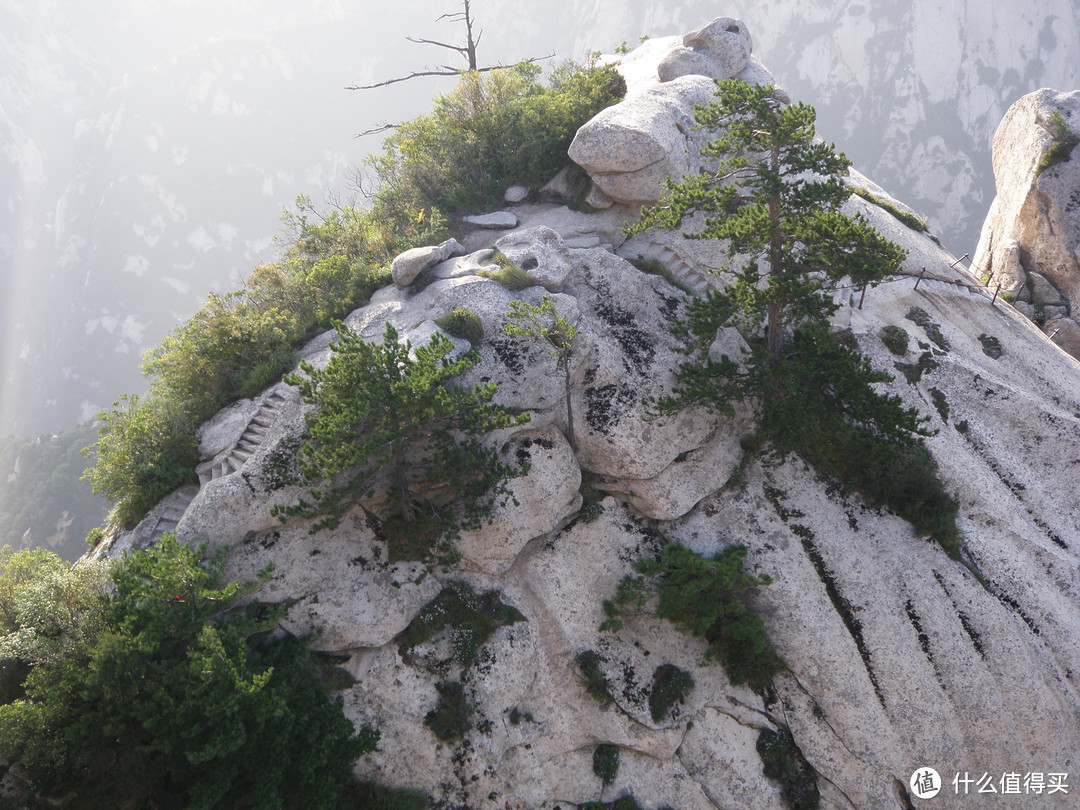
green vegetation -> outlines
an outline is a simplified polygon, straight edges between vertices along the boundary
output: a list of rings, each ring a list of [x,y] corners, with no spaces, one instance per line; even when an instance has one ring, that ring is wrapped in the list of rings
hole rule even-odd
[[[820,797],[816,780],[817,774],[796,745],[790,731],[786,728],[782,727],[775,731],[763,729],[759,735],[756,746],[763,765],[763,772],[766,777],[779,781],[787,804],[793,810],[813,810],[820,806]]]
[[[1080,137],[1072,133],[1060,111],[1056,109],[1052,111],[1048,121],[1044,126],[1050,133],[1054,139],[1050,146],[1043,154],[1036,168],[1036,178],[1049,168],[1070,159],[1073,149],[1080,141]]]
[[[396,330],[388,323],[381,344],[369,343],[340,324],[332,358],[324,369],[302,364],[304,376],[289,376],[288,383],[298,386],[303,401],[318,406],[307,416],[307,428],[299,460],[300,473],[311,488],[309,496],[292,505],[277,505],[273,511],[283,521],[289,517],[319,518],[311,530],[337,526],[347,505],[377,496],[379,515],[391,541],[391,527],[400,541],[406,534],[424,539],[419,551],[447,561],[453,536],[462,528],[477,528],[490,514],[497,499],[509,497],[505,481],[522,470],[500,461],[496,451],[484,447],[477,438],[493,428],[527,423],[528,414],[516,415],[490,402],[496,390],[493,384],[458,389],[447,382],[478,362],[476,351],[451,361],[452,342],[436,333],[425,347],[399,342]]]
[[[716,172],[685,177],[631,231],[653,226],[678,227],[691,212],[705,213],[705,226],[691,237],[727,238],[731,255],[766,256],[765,269],[752,259],[731,287],[688,302],[686,320],[677,321],[672,331],[686,339],[688,362],[679,365],[672,394],[653,403],[661,416],[697,405],[720,417],[733,414],[733,401],[755,403],[759,432],[776,454],[798,453],[822,474],[839,480],[847,491],[856,491],[873,504],[887,507],[911,522],[918,532],[932,534],[953,557],[960,553],[956,503],[945,493],[924,443],[926,419],[896,397],[878,393],[872,385],[892,379],[887,373],[875,371],[855,347],[828,331],[827,317],[837,309],[818,277],[834,282],[846,277],[858,285],[871,284],[898,270],[906,252],[877,234],[864,219],[844,216],[839,209],[849,194],[843,180],[851,161],[813,138],[814,110],[804,104],[783,105],[768,88],[732,81],[720,81],[716,102],[697,111],[698,123],[722,136],[708,145],[705,153],[720,159]],[[718,361],[708,355],[719,329],[732,326],[742,329],[752,350],[741,364],[724,355]],[[913,308],[908,314],[944,352],[949,344],[923,310]],[[754,335],[764,328],[764,343]],[[755,164],[746,155],[762,155]],[[922,375],[922,360],[914,373]]]
[[[588,694],[592,697],[604,708],[610,705],[614,699],[611,692],[611,685],[609,680],[605,675],[601,666],[604,660],[596,651],[589,649],[578,653],[575,657],[575,664],[579,673],[579,679]]]
[[[44,545],[71,560],[77,559],[86,549],[82,542],[88,531],[102,522],[110,504],[105,499],[94,495],[88,483],[80,480],[85,464],[80,450],[94,439],[96,428],[86,425],[55,435],[46,435],[32,439],[0,438],[0,544],[21,548],[29,544]]]
[[[389,282],[388,263],[397,252],[415,244],[431,242],[441,225],[431,218],[415,217],[398,232],[387,231],[371,213],[348,207],[322,215],[302,196],[295,212],[286,212],[282,217],[292,242],[278,262],[261,265],[251,274],[243,290],[214,297],[144,357],[143,372],[153,380],[145,397],[124,396],[102,415],[99,440],[89,449],[94,463],[85,476],[95,491],[116,503],[110,521],[132,526],[160,499],[178,487],[196,480],[194,470],[198,460],[194,434],[196,428],[222,407],[240,397],[251,396],[276,380],[295,363],[295,348],[337,318],[366,302],[372,291]]]
[[[505,288],[513,292],[524,290],[539,284],[530,274],[499,251],[494,251],[493,260],[499,269],[493,271],[481,270],[479,275],[496,281]]]
[[[85,474],[94,491],[116,503],[110,521],[131,526],[165,495],[196,478],[195,428],[225,405],[266,388],[294,365],[297,346],[368,300],[373,291],[389,282],[388,262],[398,253],[412,246],[435,243],[446,236],[444,212],[454,213],[491,204],[512,181],[536,187],[567,163],[566,150],[579,125],[625,94],[625,83],[613,68],[586,70],[569,64],[554,70],[546,87],[538,81],[539,67],[524,64],[488,74],[464,73],[457,90],[436,100],[434,112],[397,128],[373,163],[377,182],[371,210],[345,207],[322,214],[303,196],[283,218],[291,243],[279,261],[257,267],[242,290],[210,298],[205,306],[144,357],[143,369],[152,384],[145,397],[126,396],[101,416],[101,436],[91,449],[94,464]],[[502,270],[508,284],[535,284],[524,271]]]
[[[783,347],[785,326],[808,321],[820,321],[837,309],[812,272],[822,273],[831,283],[847,277],[857,285],[872,284],[897,271],[906,252],[882,237],[861,217],[847,217],[839,210],[851,194],[843,181],[851,162],[828,144],[814,140],[815,111],[803,103],[787,104],[777,98],[773,88],[734,80],[717,81],[716,101],[696,109],[696,123],[719,136],[702,149],[702,155],[718,159],[716,171],[686,176],[678,184],[670,183],[665,197],[628,230],[637,233],[654,226],[675,228],[693,213],[705,213],[703,228],[689,237],[728,239],[729,255],[766,256],[764,269],[756,260],[750,261],[727,292],[713,295],[701,306],[726,313],[722,320],[754,329],[765,324],[769,354],[778,358]],[[756,163],[746,155],[763,155]]]
[[[473,349],[478,349],[482,343],[484,335],[483,326],[478,315],[470,309],[458,307],[436,320],[436,324],[451,336],[469,341]]]
[[[904,317],[922,328],[931,342],[937,346],[941,351],[946,352],[950,350],[950,345],[942,333],[940,325],[932,321],[926,311],[919,307],[911,307]]]
[[[945,394],[937,388],[935,387],[929,389],[933,405],[938,412],[943,422],[948,423],[950,408]]]
[[[558,368],[563,371],[568,440],[571,447],[576,453],[576,441],[572,405],[570,373],[570,359],[574,351],[577,328],[558,312],[551,297],[545,294],[539,307],[516,300],[511,301],[505,330],[507,335],[541,341],[548,347],[550,355],[556,358]]]
[[[593,773],[606,785],[613,783],[617,775],[619,767],[619,746],[612,744],[600,744],[594,749],[592,761]]]
[[[916,385],[921,379],[923,374],[930,372],[938,368],[939,364],[931,351],[928,350],[923,352],[915,363],[894,363],[894,367],[899,371],[911,385]],[[922,344],[927,346],[930,344]]]
[[[915,214],[900,208],[890,201],[877,196],[863,187],[858,187],[851,190],[858,196],[883,209],[909,228],[917,232],[924,233],[928,230],[926,221]]]
[[[659,560],[644,558],[635,562],[634,569],[640,576],[625,576],[614,598],[603,602],[607,618],[600,630],[616,631],[621,628],[623,612],[628,609],[641,609],[651,592],[659,594],[656,616],[672,621],[679,630],[708,642],[706,658],[720,661],[733,684],[745,683],[761,693],[769,688],[782,663],[769,640],[761,617],[752,607],[753,595],[757,588],[772,581],[767,575],[755,576],[741,570],[747,551],[745,546],[729,546],[709,559],[677,543],[669,543],[664,548]]]
[[[999,359],[1004,353],[1004,348],[999,338],[985,334],[979,334],[978,339],[982,347],[984,354],[993,359]]]
[[[689,672],[671,664],[664,664],[659,666],[654,670],[652,686],[649,698],[650,713],[654,722],[659,723],[663,721],[676,704],[681,704],[694,686],[694,681]]]
[[[112,588],[105,590],[106,571],[96,566],[69,567],[47,552],[0,552],[0,652],[5,672],[21,671],[26,678],[13,688],[9,679],[0,706],[0,756],[25,768],[28,795],[47,803],[73,799],[80,808],[334,807],[358,755],[375,748],[379,734],[367,727],[358,735],[318,682],[302,639],[271,637],[281,612],[243,601],[254,585],[220,584],[224,554],[205,560],[167,534],[151,548],[125,556],[108,575]]]
[[[436,708],[427,713],[423,721],[440,740],[447,742],[462,738],[470,729],[473,708],[465,696],[464,688],[460,682],[441,682],[435,685],[439,698]]]
[[[893,354],[901,357],[907,353],[909,342],[909,335],[906,330],[901,327],[893,325],[886,325],[881,331],[881,340],[888,350]]]
[[[600,110],[622,99],[626,84],[614,68],[587,69],[568,63],[553,71],[546,86],[540,80],[541,69],[525,62],[512,68],[485,73],[465,72],[453,92],[436,97],[432,112],[399,126],[385,141],[382,154],[369,160],[378,182],[373,209],[379,219],[396,229],[417,211],[438,210],[450,215],[501,205],[501,194],[514,182],[537,189],[570,162],[565,154],[578,128]]]
[[[397,639],[398,648],[402,657],[408,661],[410,650],[448,629],[457,662],[463,667],[468,667],[476,661],[478,650],[497,628],[523,621],[524,617],[512,606],[502,603],[500,592],[492,590],[479,595],[465,582],[457,580],[448,583],[438,595],[424,607]]]

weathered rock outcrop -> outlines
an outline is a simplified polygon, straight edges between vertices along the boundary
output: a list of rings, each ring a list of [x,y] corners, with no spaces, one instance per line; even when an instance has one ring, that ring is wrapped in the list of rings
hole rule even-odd
[[[1080,307],[1080,161],[1072,159],[1075,145],[1080,142],[1080,90],[1065,94],[1046,89],[1022,97],[1008,110],[993,140],[993,164],[997,190],[972,264],[993,287],[1000,284],[1003,291],[1016,296],[1018,308],[1041,325],[1057,344],[1079,357],[1076,337],[1080,327],[1062,319],[1066,316],[1073,320]]]
[[[718,18],[706,26],[679,38],[670,36],[630,53],[618,66],[629,84],[627,98],[597,115],[580,129],[569,149],[570,158],[587,171],[598,189],[608,198],[617,202],[643,204],[657,201],[663,193],[665,178],[676,179],[701,167],[697,151],[707,138],[695,125],[694,106],[708,104],[715,95],[714,79],[738,78],[759,83],[776,84],[770,73],[751,58],[752,40],[746,25],[732,18]]]
[[[201,433],[207,461],[228,456],[273,395],[273,416],[240,464],[169,502],[185,505],[174,529],[183,541],[230,545],[230,576],[249,578],[272,562],[276,568],[260,596],[288,605],[284,627],[295,633],[318,629],[318,648],[343,654],[356,683],[341,692],[349,718],[381,729],[380,748],[355,766],[362,778],[423,789],[447,806],[548,810],[631,793],[648,808],[786,807],[779,784],[764,775],[756,747],[761,732],[785,728],[816,773],[824,808],[912,808],[909,780],[916,768],[934,767],[946,778],[941,807],[977,805],[952,795],[952,774],[1077,773],[1080,746],[1080,363],[1054,347],[1029,320],[963,276],[960,284],[936,279],[955,258],[866,199],[847,204],[908,250],[907,272],[933,271],[918,284],[906,276],[869,291],[861,308],[851,290],[839,290],[837,319],[880,370],[919,365],[922,372],[884,386],[933,420],[939,432],[927,441],[947,486],[958,500],[968,559],[958,563],[896,516],[847,495],[799,460],[744,459],[740,440],[749,427],[743,415],[718,423],[697,411],[658,421],[645,401],[669,392],[681,356],[670,330],[689,294],[613,253],[649,252],[648,239],[600,247],[618,207],[597,214],[587,247],[570,247],[563,235],[586,233],[588,216],[549,206],[514,209],[524,225],[498,243],[537,277],[535,286],[513,293],[483,273],[494,268],[492,246],[429,267],[433,281],[420,291],[389,285],[345,320],[348,327],[375,341],[390,322],[407,338],[458,306],[474,310],[484,329],[479,361],[461,381],[497,383],[497,402],[532,412],[532,422],[488,438],[507,457],[530,461],[529,473],[510,482],[516,501],[498,509],[490,526],[460,537],[461,565],[451,573],[393,561],[378,523],[359,504],[336,530],[310,534],[307,522],[277,523],[268,510],[300,493],[288,476],[306,408],[286,385],[223,412]],[[736,543],[748,547],[747,569],[773,577],[757,603],[786,668],[765,696],[731,684],[720,666],[704,663],[705,645],[646,615],[632,616],[618,633],[599,633],[602,604],[638,557],[655,555],[672,539],[708,555]],[[423,655],[403,656],[395,638],[450,580],[464,580],[478,592],[496,589],[525,619],[496,629],[468,668],[451,661],[453,627],[429,642]],[[569,370],[576,454],[568,441],[564,373],[544,346],[504,335],[510,300],[538,304],[546,294],[578,332]],[[438,702],[437,683],[459,678],[475,711],[464,740],[440,743],[423,721]],[[696,684],[684,703],[656,723],[647,708],[653,673],[663,663],[689,670]],[[615,702],[605,709],[582,688],[574,656],[594,650]],[[599,743],[617,745],[621,767],[607,787],[592,772],[593,751]],[[712,279],[707,242],[678,252],[679,273]],[[163,504],[135,533],[117,538],[102,553],[151,540],[169,504]],[[880,340],[884,326],[903,327],[912,337],[909,355],[897,359]],[[1044,307],[1066,288],[1044,267],[1034,282]],[[1023,792],[1009,797],[1009,808],[1047,808],[1052,797]],[[308,362],[327,362],[331,333],[306,347]],[[671,263],[678,240],[664,237],[652,258]],[[735,332],[719,335],[717,346],[735,355],[741,339]],[[1033,253],[1016,234],[1017,262]]]

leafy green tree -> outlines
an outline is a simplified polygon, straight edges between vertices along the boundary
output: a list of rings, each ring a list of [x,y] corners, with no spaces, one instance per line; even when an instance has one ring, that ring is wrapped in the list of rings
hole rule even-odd
[[[704,227],[689,237],[728,239],[729,256],[764,256],[764,265],[751,258],[727,293],[709,298],[709,305],[725,313],[725,319],[755,329],[765,323],[769,354],[775,358],[781,354],[786,324],[824,320],[837,306],[823,294],[823,277],[833,283],[848,276],[858,285],[876,282],[898,270],[906,252],[877,233],[862,216],[848,217],[839,210],[852,193],[843,182],[851,162],[831,145],[814,139],[815,109],[802,103],[787,104],[778,97],[774,88],[731,79],[717,82],[717,101],[696,110],[696,122],[719,136],[701,149],[702,155],[719,160],[715,171],[685,176],[679,183],[669,183],[668,194],[631,229],[638,232],[652,226],[677,227],[692,213],[705,213]]]
[[[152,393],[143,399],[134,394],[122,396],[111,411],[99,414],[100,429],[98,441],[86,451],[94,457],[94,465],[84,473],[94,493],[104,495],[116,503],[110,519],[123,525],[132,525],[144,516],[161,498],[183,485],[197,481],[194,470],[198,460],[198,448],[193,434],[198,423],[182,402]]]
[[[576,444],[571,394],[570,361],[575,345],[577,328],[558,312],[551,297],[544,295],[540,306],[533,306],[518,300],[511,301],[505,331],[508,335],[539,340],[548,346],[550,354],[557,359],[557,368],[563,370],[568,439],[571,447],[576,453]]]
[[[570,64],[554,70],[547,86],[539,81],[541,70],[533,64],[525,63],[487,74],[474,71],[463,73],[454,91],[436,98],[433,111],[397,127],[384,143],[382,153],[369,161],[377,179],[374,210],[384,222],[405,223],[418,212],[437,210],[450,214],[472,211],[497,203],[507,186],[515,182],[538,188],[569,163],[566,152],[578,128],[603,108],[620,100],[625,93],[625,82],[613,68],[586,69]]]
[[[15,580],[38,607],[19,627],[45,639],[55,636],[55,616],[64,615],[75,594],[83,619],[66,622],[68,636],[77,623],[94,627],[52,655],[32,661],[22,696],[0,707],[0,754],[9,761],[19,760],[30,778],[29,791],[43,800],[72,796],[84,808],[333,808],[357,756],[374,748],[378,733],[366,728],[359,735],[317,682],[302,639],[270,640],[280,612],[242,601],[253,585],[220,584],[223,552],[202,563],[201,555],[166,535],[151,548],[125,556],[111,572],[113,591],[103,594],[100,583],[70,571],[68,589],[54,589],[59,563],[36,559],[8,559],[0,583]]]
[[[639,576],[628,576],[621,582],[614,599],[604,601],[605,620],[600,630],[616,631],[621,628],[623,611],[632,608],[641,609],[654,591],[659,597],[655,613],[659,617],[672,621],[679,630],[709,643],[706,657],[720,661],[733,684],[746,683],[759,692],[767,689],[783,664],[768,638],[762,619],[752,606],[753,594],[759,586],[772,582],[767,575],[755,576],[741,570],[747,551],[745,546],[729,546],[709,559],[673,541],[664,547],[660,559],[642,558],[633,565]]]
[[[414,534],[449,538],[461,528],[475,528],[489,513],[496,499],[508,497],[505,481],[519,470],[499,460],[497,452],[484,447],[478,439],[490,430],[528,422],[528,414],[517,415],[491,402],[497,388],[491,384],[462,388],[448,383],[480,359],[475,350],[454,361],[448,358],[454,344],[437,332],[426,346],[413,347],[388,323],[381,344],[369,343],[340,323],[330,362],[322,369],[303,363],[304,376],[289,376],[288,381],[299,388],[303,401],[317,406],[307,417],[306,439],[298,461],[303,478],[312,485],[309,496],[290,506],[276,506],[273,512],[283,520],[290,516],[321,518],[312,529],[337,526],[346,506],[384,491],[381,515],[398,519]]]

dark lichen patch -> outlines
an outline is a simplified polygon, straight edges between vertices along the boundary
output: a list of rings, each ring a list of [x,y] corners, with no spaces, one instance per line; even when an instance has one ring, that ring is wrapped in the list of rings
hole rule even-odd
[[[943,352],[948,352],[951,347],[942,333],[940,325],[932,321],[930,317],[926,311],[919,307],[911,307],[905,316],[906,318],[922,328],[931,342],[937,345]]]
[[[999,339],[995,337],[984,334],[980,334],[978,339],[982,347],[983,353],[993,359],[999,359],[1004,353],[1004,349]]]
[[[905,609],[910,622],[917,635],[920,646],[928,660],[932,665],[934,661],[930,646],[930,639],[928,634],[924,631],[921,623],[921,619],[917,613],[910,599],[905,602]]]
[[[1065,550],[1069,549],[1068,545],[1057,533],[1053,531],[1047,523],[1033,514],[1029,508],[1029,514],[1033,521],[1046,535],[1055,545]]]
[[[1040,629],[1033,619],[1024,613],[1019,603],[1013,598],[1000,589],[996,584],[988,581],[986,585],[988,591],[997,598],[1000,602],[1018,615],[1030,629],[1034,635],[1041,635]]]
[[[966,613],[959,609],[951,593],[942,576],[937,570],[933,572],[935,578],[942,589],[949,598],[957,612],[960,623],[965,632],[971,641],[973,646],[984,660],[986,656],[981,639],[981,634],[974,627]]]
[[[947,424],[949,418],[950,408],[945,394],[936,387],[930,389],[931,399],[935,408],[938,412],[943,422]]]
[[[464,581],[452,581],[430,602],[426,605],[397,639],[399,652],[405,660],[409,660],[412,649],[447,630],[456,661],[464,668],[476,662],[479,649],[496,629],[525,619],[513,606],[502,603],[500,591],[491,590],[479,595]]]
[[[783,522],[787,523],[790,518],[797,518],[804,517],[804,513],[800,510],[786,507],[784,503],[787,498],[787,492],[776,487],[764,486],[764,493],[767,499],[774,508]]]
[[[491,339],[490,344],[496,357],[514,376],[520,376],[524,370],[523,356],[525,352],[522,346],[518,341],[507,339]]]
[[[872,659],[869,648],[864,637],[861,623],[855,615],[855,610],[850,603],[841,593],[833,575],[829,570],[814,542],[814,536],[811,530],[804,526],[796,524],[791,526],[792,532],[798,536],[825,589],[826,593],[852,638],[863,662],[870,681],[881,705],[885,709],[885,700],[872,665]]]
[[[938,368],[939,364],[931,351],[925,351],[920,356],[919,360],[915,364],[907,363],[894,363],[894,367],[899,371],[911,385],[917,384],[921,379],[923,374],[930,372]]]
[[[585,389],[586,411],[586,421],[593,430],[607,436],[609,429],[620,421],[623,409],[627,408],[638,400],[637,392],[632,386],[624,384],[609,384]]]
[[[613,297],[607,283],[599,282],[596,286],[598,296],[596,306],[596,311],[601,320],[609,326],[611,332],[638,373],[645,374],[651,368],[656,352],[656,339],[653,335],[637,326],[638,319],[635,315],[612,304]]]

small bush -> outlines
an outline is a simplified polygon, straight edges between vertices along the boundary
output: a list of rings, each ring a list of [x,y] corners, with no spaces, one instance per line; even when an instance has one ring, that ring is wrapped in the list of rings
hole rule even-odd
[[[600,778],[605,786],[613,783],[617,775],[619,767],[619,746],[612,744],[601,744],[594,749],[593,758],[593,773]]]
[[[493,259],[499,269],[493,271],[481,270],[479,275],[496,281],[508,290],[516,292],[535,286],[539,283],[530,274],[499,251],[495,251]]]
[[[958,432],[962,434],[966,434],[969,430],[969,424],[967,420],[962,420],[962,421],[955,423],[955,428]]]
[[[791,810],[813,810],[820,806],[820,797],[816,782],[816,773],[796,746],[789,730],[781,727],[778,731],[762,730],[757,740],[756,747],[763,764],[763,771],[765,776],[780,782],[784,797]]]
[[[385,141],[382,154],[369,160],[378,181],[374,210],[381,222],[407,222],[412,212],[437,209],[451,215],[497,206],[505,189],[515,182],[534,189],[544,184],[569,162],[566,152],[578,128],[605,107],[620,100],[626,92],[625,81],[613,67],[587,69],[568,64],[554,69],[546,86],[539,81],[541,70],[535,65],[524,63],[511,68],[487,73],[465,73],[454,91],[436,98],[432,112],[399,126]]]
[[[925,233],[928,229],[926,221],[915,214],[900,208],[891,202],[875,195],[867,189],[860,187],[853,189],[854,193],[886,211],[899,221],[916,232]]]
[[[642,607],[650,590],[655,590],[659,597],[655,615],[673,622],[680,631],[705,640],[709,644],[705,658],[717,660],[723,665],[731,682],[736,685],[746,683],[761,694],[768,689],[783,663],[769,640],[763,621],[751,604],[753,592],[760,586],[772,582],[768,576],[755,576],[743,571],[742,566],[747,550],[745,546],[730,546],[709,559],[677,543],[670,543],[664,547],[660,559],[644,558],[635,561],[634,568],[642,577],[624,577],[614,598],[604,603],[606,618],[600,629],[614,630],[621,626],[620,612],[630,606]]]
[[[998,338],[981,333],[978,339],[982,347],[983,353],[993,359],[998,359],[1005,353],[1001,342]]]
[[[671,664],[663,664],[655,669],[653,676],[653,683],[649,698],[650,713],[654,722],[658,723],[665,719],[674,705],[682,702],[694,686],[694,681],[689,672]]]
[[[436,324],[451,336],[469,341],[473,348],[479,348],[483,340],[484,334],[483,327],[478,315],[470,309],[464,308],[455,308],[453,311],[436,320]]]
[[[99,527],[95,527],[89,531],[86,537],[86,544],[92,548],[96,548],[106,534],[103,529]]]
[[[424,722],[440,740],[451,741],[463,737],[470,729],[470,721],[474,710],[466,698],[463,686],[459,681],[436,683],[439,700],[437,706],[425,716]]]
[[[908,351],[909,337],[909,333],[901,327],[893,325],[886,325],[881,332],[881,339],[886,348],[893,354],[899,356],[903,356]]]
[[[579,672],[579,679],[588,694],[605,708],[613,702],[610,682],[603,672],[601,665],[604,659],[595,651],[590,649],[578,653],[574,660]]]

